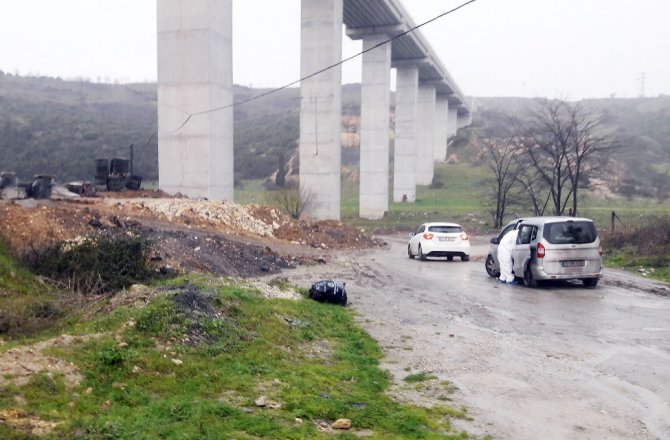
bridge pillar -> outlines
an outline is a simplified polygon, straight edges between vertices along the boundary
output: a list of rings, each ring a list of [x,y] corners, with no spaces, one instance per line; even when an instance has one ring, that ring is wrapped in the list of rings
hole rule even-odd
[[[450,107],[448,110],[448,134],[449,138],[453,137],[457,134],[458,124],[457,125],[458,118],[457,111],[456,107]]]
[[[308,216],[318,219],[327,219],[340,220],[341,176],[341,68],[337,66],[301,82],[300,137],[299,143],[300,165],[300,191],[310,202],[304,212]],[[304,77],[341,61],[342,47],[343,0],[302,0],[301,9],[301,76]]]
[[[448,112],[449,108],[448,101],[448,96],[439,94],[436,96],[435,111],[435,147],[434,154],[435,152],[434,160],[437,162],[445,162],[447,157],[448,124]]]
[[[390,42],[363,54],[362,67],[361,118],[359,209],[360,218],[380,219],[388,209],[389,188],[389,143],[391,46]],[[367,36],[363,38],[363,49],[367,50],[386,40],[386,34],[376,36]]]
[[[234,195],[233,179],[233,113],[231,108],[192,117],[186,125],[181,126],[190,114],[232,104],[232,0],[200,0],[196,2],[183,0],[159,0],[157,4],[157,45],[158,79],[157,83],[159,188],[169,193],[180,193],[193,197],[232,200]]]
[[[419,69],[415,66],[410,67],[397,67],[395,106],[396,117],[395,130],[394,169],[394,190],[393,201],[398,202],[406,201],[413,203],[416,199],[416,168],[417,146],[417,114]]]
[[[416,185],[431,185],[434,173],[435,139],[435,114],[436,92],[435,87],[431,85],[419,85],[418,92],[418,117],[416,167]]]

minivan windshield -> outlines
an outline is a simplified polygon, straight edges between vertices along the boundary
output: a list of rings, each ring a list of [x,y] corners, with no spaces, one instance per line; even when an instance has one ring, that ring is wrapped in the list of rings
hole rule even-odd
[[[593,222],[585,221],[567,221],[562,222],[546,224],[544,230],[544,237],[549,243],[556,244],[580,244],[593,243],[597,237],[597,232]]]
[[[458,233],[463,232],[461,228],[457,226],[439,225],[429,226],[429,230],[430,232],[441,233]]]

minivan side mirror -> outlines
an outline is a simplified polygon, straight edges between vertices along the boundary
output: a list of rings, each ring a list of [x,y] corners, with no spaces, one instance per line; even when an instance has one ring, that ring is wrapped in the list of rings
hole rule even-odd
[[[410,238],[414,236],[416,234],[414,232],[410,232],[408,235]]]
[[[495,237],[490,240],[491,244],[497,245],[498,243],[499,245],[499,241],[497,237]]]

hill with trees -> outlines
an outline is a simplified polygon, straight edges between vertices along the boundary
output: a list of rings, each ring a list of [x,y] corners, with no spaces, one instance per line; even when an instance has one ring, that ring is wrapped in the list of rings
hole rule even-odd
[[[44,77],[23,77],[0,72],[0,171],[14,171],[23,179],[29,179],[35,174],[53,174],[58,181],[93,180],[95,158],[128,157],[128,145],[135,145],[135,170],[147,180],[157,180],[156,99],[156,84],[103,84]],[[587,100],[582,102],[584,107],[605,114],[605,124],[622,144],[606,177],[611,189],[628,196],[639,195],[664,198],[670,190],[670,97],[663,96],[656,98]],[[291,162],[294,173],[298,165],[295,160],[299,131],[300,94],[298,88],[290,88],[256,99],[270,90],[234,86],[235,102],[244,102],[234,110],[236,180],[265,178]],[[449,148],[458,161],[477,161],[481,154],[480,139],[502,137],[513,119],[522,125],[530,120],[529,115],[538,104],[536,100],[523,98],[477,98],[478,106],[471,128],[462,131]],[[358,158],[358,131],[360,108],[360,84],[343,85],[343,130],[344,136],[343,165],[356,167]]]

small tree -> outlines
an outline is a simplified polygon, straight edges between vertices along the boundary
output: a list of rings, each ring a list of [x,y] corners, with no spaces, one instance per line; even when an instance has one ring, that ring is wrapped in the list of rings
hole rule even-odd
[[[512,204],[516,197],[512,197],[512,190],[523,168],[520,163],[519,158],[522,152],[514,138],[503,138],[499,139],[486,139],[483,143],[483,153],[487,166],[492,172],[492,177],[485,180],[492,202],[489,211],[492,216],[495,228],[499,228],[503,225],[506,209]]]
[[[305,210],[312,206],[313,201],[311,193],[307,191],[295,188],[293,189],[282,189],[269,193],[270,202],[295,219],[300,219]]]
[[[539,109],[531,113],[531,124],[527,127],[517,128],[517,136],[525,151],[525,156],[537,174],[537,181],[542,182],[548,189],[548,200],[551,204],[553,214],[562,215],[570,202],[572,203],[572,212],[577,213],[579,197],[579,189],[583,188],[606,159],[604,152],[614,149],[614,142],[605,134],[602,126],[603,118],[587,111],[578,103],[570,103],[564,100],[544,100],[539,102]]]

